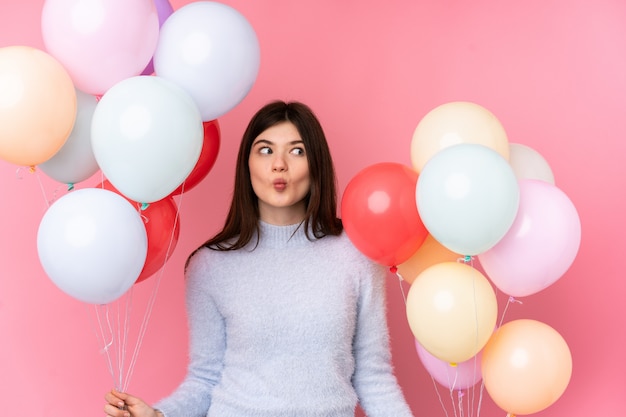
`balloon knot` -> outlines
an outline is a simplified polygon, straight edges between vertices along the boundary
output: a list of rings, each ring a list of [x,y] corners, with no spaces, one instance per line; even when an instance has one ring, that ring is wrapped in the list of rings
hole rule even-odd
[[[460,398],[464,397],[465,393],[461,390],[459,390],[458,393],[458,398]]]
[[[68,183],[67,186],[68,186],[67,189],[68,191],[72,191],[74,188],[74,183]]]
[[[454,362],[450,362],[452,363],[449,363],[451,367],[457,367],[458,365],[458,364]]]
[[[512,296],[509,296],[509,300],[508,298],[509,303],[514,303],[523,304],[522,301],[516,299]]]
[[[398,270],[397,266],[394,265],[390,267],[390,272],[394,274],[396,274]]]
[[[464,260],[464,262],[468,263],[471,262],[472,258],[470,255],[465,255]]]
[[[149,207],[149,203],[141,203],[141,209],[142,211],[147,209]]]
[[[29,171],[31,174],[36,172],[36,167],[34,166],[29,166]]]

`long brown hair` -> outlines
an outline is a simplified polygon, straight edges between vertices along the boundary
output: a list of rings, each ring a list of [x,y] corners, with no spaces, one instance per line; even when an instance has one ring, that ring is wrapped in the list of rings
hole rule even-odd
[[[322,237],[328,235],[339,235],[343,229],[342,222],[337,216],[336,176],[332,159],[324,132],[319,121],[311,109],[305,104],[298,102],[273,101],[263,107],[253,116],[244,133],[239,149],[236,167],[234,189],[231,205],[222,230],[202,245],[215,250],[233,250],[244,248],[259,231],[259,216],[258,199],[252,188],[248,162],[253,142],[266,129],[283,122],[291,122],[297,129],[303,141],[308,161],[311,186],[306,198],[306,212],[303,224],[306,235],[309,239]]]

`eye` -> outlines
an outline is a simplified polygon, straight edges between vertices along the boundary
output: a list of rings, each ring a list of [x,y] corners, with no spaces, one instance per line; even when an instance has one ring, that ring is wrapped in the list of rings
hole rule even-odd
[[[304,148],[298,147],[291,150],[291,152],[292,154],[300,156],[304,156],[305,155],[305,151]]]
[[[273,152],[271,148],[267,146],[263,146],[259,148],[258,151],[261,154],[271,154]]]

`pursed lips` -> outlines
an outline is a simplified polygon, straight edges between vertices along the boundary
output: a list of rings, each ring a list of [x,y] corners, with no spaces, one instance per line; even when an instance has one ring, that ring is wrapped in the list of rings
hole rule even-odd
[[[278,191],[282,191],[286,189],[287,183],[284,179],[277,179],[273,181],[273,187]]]

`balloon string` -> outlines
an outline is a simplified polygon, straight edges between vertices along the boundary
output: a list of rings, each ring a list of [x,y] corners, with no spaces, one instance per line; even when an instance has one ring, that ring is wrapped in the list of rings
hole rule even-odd
[[[509,296],[509,297],[503,311],[498,327],[501,327],[503,323],[505,316],[511,303],[513,303],[524,304],[519,300],[518,300],[511,296]]]
[[[179,202],[177,205],[177,210],[174,221],[174,225],[170,237],[163,265],[154,280],[154,284],[142,322],[137,340],[128,370],[127,369],[126,381],[122,391],[126,391],[129,383],[132,377],[137,360],[139,352],[143,343],[148,323],[152,313],[161,279],[165,271],[165,267],[169,256],[173,248],[175,231],[179,221],[183,198],[184,190],[184,182],[181,189],[181,197]]]
[[[100,353],[105,354],[106,358],[107,368],[114,382],[116,378],[111,355],[111,349],[114,344],[113,330],[109,318],[108,306],[102,306],[94,305],[94,310],[97,320],[98,328],[96,329],[92,321],[92,327],[101,346]],[[101,308],[105,308],[104,314],[106,319],[106,329],[103,320],[100,310]],[[108,333],[105,332],[108,327]],[[118,384],[116,388],[120,388]]]
[[[403,284],[404,279],[396,268],[392,267],[391,271],[396,274],[396,275],[398,278],[399,285],[403,298],[405,304],[405,306],[407,302],[407,298],[402,282]]]

